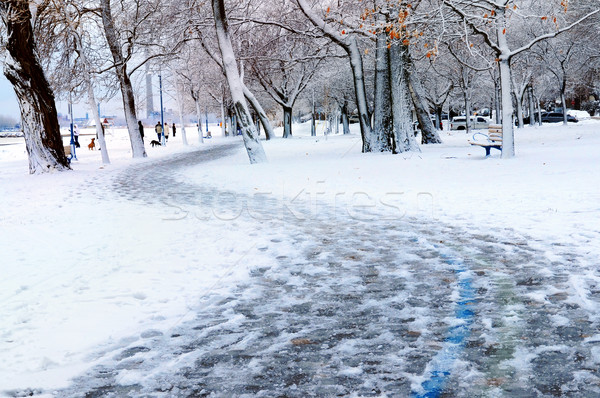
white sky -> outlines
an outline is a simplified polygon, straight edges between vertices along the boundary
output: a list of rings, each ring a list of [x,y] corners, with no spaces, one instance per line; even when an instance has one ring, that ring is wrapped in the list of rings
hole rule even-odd
[[[20,113],[18,103],[11,84],[1,72],[0,75],[0,115],[12,117],[16,120],[20,120]],[[104,115],[123,115],[121,99],[120,95],[118,95],[108,103],[101,103],[101,113]],[[79,103],[74,103],[74,118],[81,118],[85,117],[87,112],[91,118],[92,116],[91,112],[85,98]],[[58,113],[65,115],[68,114],[68,103],[58,100],[56,104]],[[165,107],[170,108],[176,108],[168,94],[164,96]],[[155,86],[154,99],[154,108],[158,111],[159,105],[158,88]]]
[[[14,92],[11,85],[8,81],[3,74],[0,74],[0,115],[11,116],[17,119],[19,114],[19,109]]]

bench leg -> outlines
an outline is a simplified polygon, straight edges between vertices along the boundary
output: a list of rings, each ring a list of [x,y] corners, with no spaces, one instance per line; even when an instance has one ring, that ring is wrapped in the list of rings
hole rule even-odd
[[[484,147],[486,151],[486,157],[489,157],[491,153],[490,154],[491,150],[491,147]]]

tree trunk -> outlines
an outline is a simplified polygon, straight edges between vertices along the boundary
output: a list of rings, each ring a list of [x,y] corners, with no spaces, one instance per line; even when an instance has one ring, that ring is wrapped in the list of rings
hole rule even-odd
[[[389,55],[387,49],[387,33],[383,32],[377,35],[375,62],[375,77],[374,100],[373,123],[373,138],[374,144],[377,148],[376,151],[393,151],[393,122],[391,110],[392,108],[391,104],[389,68]]]
[[[283,138],[288,138],[292,136],[292,109],[293,108],[284,106],[283,109]]]
[[[362,152],[371,152],[373,147],[372,142],[372,131],[370,121],[370,116],[368,110],[366,93],[364,75],[363,59],[355,37],[350,39],[350,44],[347,49],[350,60],[351,68],[353,72],[353,78],[355,89],[355,93],[357,106],[362,139],[363,143]]]
[[[98,137],[100,150],[103,164],[110,164],[110,161],[107,149],[106,142],[101,119],[98,109],[93,88],[93,81],[87,82],[88,86],[88,98],[89,104],[92,109],[92,111],[96,125],[96,134]],[[91,77],[87,74],[85,75],[91,79]]]
[[[495,99],[495,116],[496,124],[501,124],[501,100],[500,102],[501,94],[501,89],[499,84],[497,80],[494,81],[495,89],[495,93],[494,91]]]
[[[407,65],[406,72],[408,81],[408,85],[412,100],[417,116],[417,120],[421,127],[422,137],[422,144],[438,144],[442,142],[438,133],[437,129],[432,123],[429,112],[424,102],[425,95],[423,93],[424,91],[416,71],[412,64],[408,51],[407,49],[404,53],[407,59],[405,61]]]
[[[403,52],[408,51],[407,48],[399,43],[394,42],[389,49],[390,77],[392,104],[392,113],[394,128],[395,148],[397,152],[416,151],[420,151],[414,137],[412,126],[409,93],[404,61],[405,59]]]
[[[562,109],[563,117],[563,124],[566,125],[568,124],[567,106],[566,99],[566,93],[565,95],[566,89],[566,79],[564,79],[561,85],[561,93],[560,93]]]
[[[440,126],[440,130],[443,130],[443,108],[441,105],[437,105],[435,110],[436,114],[436,127],[439,126]]]
[[[465,107],[465,130],[468,135],[471,131],[471,94],[470,81],[468,73],[463,69],[462,76],[463,88],[463,92]]]
[[[350,134],[349,123],[349,115],[348,102],[349,101],[345,100],[342,108],[341,115],[343,130],[343,134],[345,135]]]
[[[110,0],[101,0],[101,5],[102,19],[105,35],[114,61],[116,74],[119,81],[121,90],[125,117],[129,133],[133,157],[138,158],[147,156],[143,143],[138,130],[134,93],[131,81],[127,71],[127,65],[122,53],[121,45],[119,41],[112,16],[110,4]]]
[[[223,62],[224,69],[230,89],[234,109],[241,127],[243,139],[248,155],[251,164],[266,162],[266,155],[260,142],[257,137],[257,133],[252,120],[244,94],[243,84],[241,80],[237,66],[233,49],[229,35],[224,3],[224,0],[212,0],[212,5],[218,42]]]
[[[22,125],[29,161],[29,172],[32,174],[66,170],[70,169],[65,153],[59,127],[54,95],[46,78],[39,62],[31,22],[31,14],[29,8],[29,1],[17,0],[0,1],[0,12],[6,28],[6,48],[8,52],[4,65],[4,74],[11,83],[19,103]]]
[[[518,128],[524,128],[523,115],[523,108],[524,90],[517,86],[517,85],[513,80],[512,84],[515,102],[516,104],[516,110],[517,122]],[[514,79],[514,75],[510,75],[513,77]]]
[[[195,99],[195,103],[197,116],[198,122],[198,139],[200,144],[203,144],[204,142],[203,136],[201,118],[202,120],[202,115],[200,103],[198,99]]]
[[[314,89],[313,90],[312,98],[311,117],[311,136],[316,136],[316,117],[315,112],[316,112],[315,108]]]
[[[517,118],[517,122],[518,128],[522,128],[524,127],[523,114],[523,107],[522,105],[523,97],[521,96],[517,93],[515,93],[516,107]]]
[[[220,107],[221,115],[221,133],[224,138],[226,134],[226,124],[225,109],[224,102],[225,104],[225,99],[224,94],[221,99]]]
[[[265,112],[260,103],[251,91],[244,85],[244,94],[246,98],[256,113],[265,132],[265,136],[266,140],[270,140],[271,138],[275,136],[273,128]]]
[[[530,86],[528,86],[528,96],[529,116],[529,123],[530,127],[535,125],[535,110],[534,99],[533,88],[530,84]]]
[[[512,121],[513,109],[511,91],[511,81],[510,60],[501,56],[499,63],[500,69],[501,90],[502,104],[502,123],[503,133],[502,158],[512,158],[515,156],[514,137],[513,123]]]
[[[181,127],[181,131],[182,143],[184,146],[188,146],[188,142],[187,139],[185,126],[184,121],[184,107],[183,90],[179,88],[178,93],[178,110],[180,123]]]

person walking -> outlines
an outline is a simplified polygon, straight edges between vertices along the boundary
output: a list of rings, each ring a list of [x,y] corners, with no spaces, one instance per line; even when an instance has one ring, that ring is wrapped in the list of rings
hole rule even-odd
[[[155,130],[156,134],[157,132],[158,141],[161,142],[161,138],[163,130],[160,121],[156,123]]]
[[[144,141],[144,127],[141,121],[138,121],[138,127],[139,131],[142,141],[143,143]]]
[[[172,125],[173,136],[175,139],[176,133],[176,126],[174,122]]]
[[[165,121],[164,128],[165,140],[168,141],[169,135],[169,126]]]
[[[76,125],[73,126],[74,144],[76,148],[80,148],[79,139],[80,132],[78,126]]]

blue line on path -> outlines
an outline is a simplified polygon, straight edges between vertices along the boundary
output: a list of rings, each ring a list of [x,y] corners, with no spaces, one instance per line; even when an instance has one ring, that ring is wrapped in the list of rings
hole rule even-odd
[[[447,337],[442,348],[430,362],[429,378],[422,383],[423,392],[413,392],[412,397],[417,398],[433,398],[442,396],[446,384],[451,374],[452,366],[463,350],[473,322],[475,314],[471,308],[475,301],[475,291],[472,285],[472,278],[464,274],[467,270],[463,262],[446,255],[441,256],[445,263],[454,267],[453,271],[458,277],[458,281],[460,300],[456,303],[455,314],[455,318],[463,321],[460,325],[454,326],[449,329]]]

